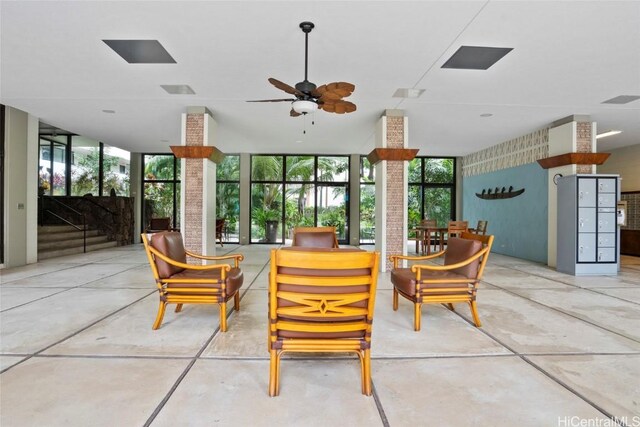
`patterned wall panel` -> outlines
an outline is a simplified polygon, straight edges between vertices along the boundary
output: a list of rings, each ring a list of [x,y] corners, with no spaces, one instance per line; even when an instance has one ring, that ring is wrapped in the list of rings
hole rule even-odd
[[[540,159],[548,157],[548,142],[549,128],[544,128],[529,134],[513,139],[466,156],[462,158],[462,173],[463,177],[474,176],[532,163]]]
[[[627,201],[627,226],[621,229],[640,230],[640,192],[629,192],[627,193],[621,193],[621,200]]]

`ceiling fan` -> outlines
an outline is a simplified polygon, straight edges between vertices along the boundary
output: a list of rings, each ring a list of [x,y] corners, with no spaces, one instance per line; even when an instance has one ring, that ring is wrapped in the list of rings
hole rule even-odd
[[[246,101],[249,102],[292,102],[292,108],[290,112],[290,116],[295,117],[307,114],[318,109],[323,110],[327,112],[339,114],[350,113],[356,110],[356,105],[351,102],[342,99],[349,96],[355,90],[355,85],[345,82],[335,82],[322,85],[318,87],[307,79],[308,63],[308,35],[315,26],[312,22],[304,21],[299,26],[305,34],[305,73],[304,80],[298,83],[293,87],[273,78],[269,78],[268,81],[277,88],[296,97],[294,98],[260,100]]]

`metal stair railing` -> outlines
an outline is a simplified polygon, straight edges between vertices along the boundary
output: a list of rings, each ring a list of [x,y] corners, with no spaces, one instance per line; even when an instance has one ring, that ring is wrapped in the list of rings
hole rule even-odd
[[[39,225],[43,225],[43,219],[45,213],[50,215],[60,220],[78,230],[83,230],[83,252],[86,253],[86,243],[87,239],[86,232],[87,232],[86,225],[86,218],[84,214],[76,210],[64,203],[58,200],[54,196],[41,195],[42,202],[41,203],[41,214],[40,218],[41,224]],[[49,209],[48,209],[43,205],[45,200],[51,201],[80,217],[82,226],[77,225],[65,218]]]

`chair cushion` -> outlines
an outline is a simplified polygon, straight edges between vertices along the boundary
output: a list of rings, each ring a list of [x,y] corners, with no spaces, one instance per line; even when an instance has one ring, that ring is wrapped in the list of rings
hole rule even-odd
[[[152,235],[150,240],[151,246],[167,257],[182,263],[186,263],[186,253],[182,239],[182,235],[178,232],[160,232]],[[183,271],[183,268],[172,265],[156,257],[155,260],[159,276],[161,279],[168,278],[179,272]]]
[[[335,241],[335,234],[332,232],[296,232],[293,240],[292,246],[305,247],[328,248],[333,248]]]
[[[211,283],[167,283],[167,289],[176,288],[221,288],[221,271],[217,269],[213,270],[194,270],[184,269],[184,270],[175,274],[170,277],[172,279],[180,279],[184,280],[193,279],[210,279]],[[243,285],[243,273],[241,269],[233,267],[227,272],[226,283],[226,294],[231,295]]]
[[[456,281],[465,280],[465,283],[421,283],[421,290],[432,287],[439,288],[450,288],[453,290],[458,288],[467,289],[468,287],[467,277],[451,271],[437,271],[421,270],[421,282],[428,280],[434,280],[451,279],[452,282]],[[412,272],[410,268],[400,268],[391,270],[391,282],[398,290],[407,295],[411,296],[415,296],[416,292],[416,275]]]
[[[445,265],[455,264],[463,261],[474,255],[482,249],[482,241],[452,237],[448,239],[447,248],[445,253],[444,262]],[[478,268],[480,260],[477,259],[468,265],[451,270],[451,272],[459,274],[470,279],[475,279],[477,276]]]

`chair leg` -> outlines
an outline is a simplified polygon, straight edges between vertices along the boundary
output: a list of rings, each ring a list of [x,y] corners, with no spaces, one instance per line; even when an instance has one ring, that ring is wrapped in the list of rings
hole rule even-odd
[[[219,302],[220,310],[220,331],[222,332],[226,332],[227,330],[227,322],[226,303],[224,302],[220,303]]]
[[[181,312],[183,305],[184,304],[181,303],[177,304],[175,309],[175,313],[177,313]]]
[[[371,378],[370,355],[370,349],[365,349],[364,352],[363,362],[364,366],[364,394],[370,397],[371,393]]]
[[[396,311],[398,310],[398,292],[396,288],[394,286],[393,293],[393,310]]]
[[[152,328],[153,330],[157,330],[160,326],[162,322],[164,315],[166,306],[166,302],[160,300],[157,315]]]
[[[277,380],[278,372],[277,368],[278,362],[277,350],[271,349],[270,352],[270,365],[269,388],[269,396],[273,397],[277,396],[278,391],[277,388]]]
[[[420,331],[421,325],[421,303],[416,302],[415,304],[414,302],[414,330],[416,331]]]
[[[477,327],[481,327],[482,325],[479,318],[479,314],[478,314],[476,301],[470,301],[470,305],[471,311],[476,328]]]
[[[239,289],[234,296],[234,310],[239,311],[240,311],[240,298]]]
[[[447,303],[447,307],[450,309],[448,310],[455,311],[454,307],[452,303]]]

